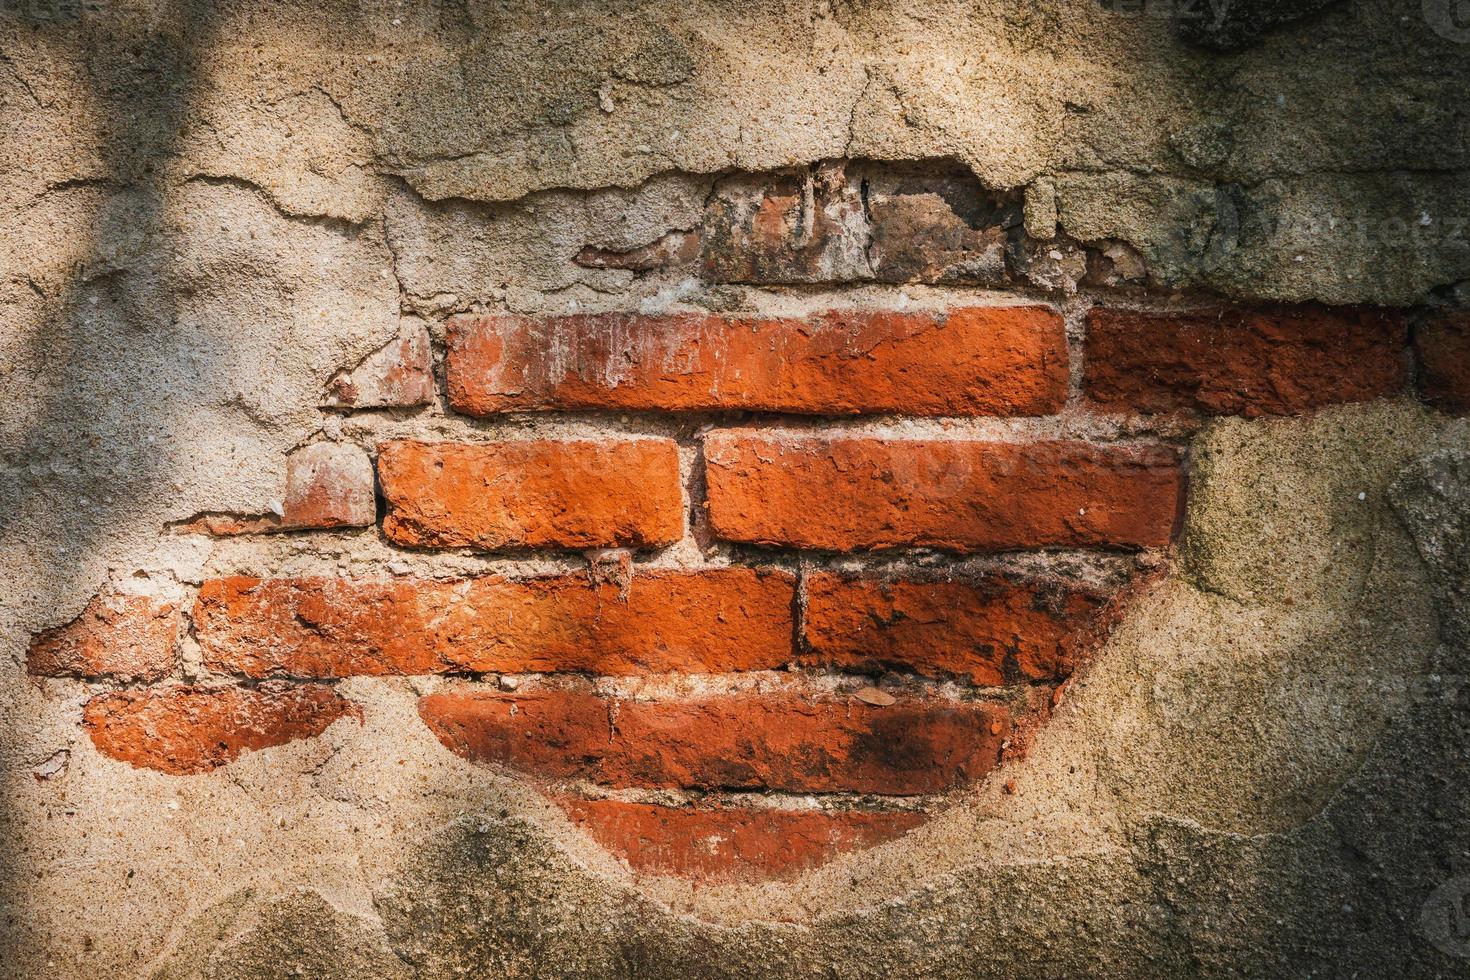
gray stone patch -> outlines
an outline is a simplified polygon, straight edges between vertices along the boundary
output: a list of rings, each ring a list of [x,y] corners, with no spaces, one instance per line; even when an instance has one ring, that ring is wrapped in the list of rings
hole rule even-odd
[[[1470,651],[1470,451],[1445,449],[1423,456],[1406,465],[1390,488],[1390,496],[1397,511],[1412,536],[1421,556],[1430,570],[1441,619],[1443,641],[1462,650]]]

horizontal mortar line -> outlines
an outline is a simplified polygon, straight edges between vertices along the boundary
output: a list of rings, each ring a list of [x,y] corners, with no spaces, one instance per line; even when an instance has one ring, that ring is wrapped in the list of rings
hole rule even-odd
[[[605,441],[611,439],[671,439],[682,444],[697,445],[712,431],[768,432],[777,435],[887,438],[897,440],[974,441],[1032,441],[1065,439],[1109,445],[1132,442],[1153,444],[1157,442],[1183,443],[1203,421],[1181,413],[1115,414],[1093,411],[1084,396],[1070,399],[1062,412],[1043,416],[915,416],[898,413],[814,415],[740,410],[718,413],[669,410],[610,411],[558,410],[490,416],[448,416],[451,426],[428,428],[411,420],[372,420],[371,426],[356,426],[351,438],[371,453],[381,442],[401,441],[484,443],[531,441]]]
[[[444,314],[442,319],[467,318],[581,319],[618,317],[653,321],[680,318],[744,321],[802,320],[829,312],[847,314],[870,312],[881,313],[947,314],[965,308],[1004,309],[1043,308],[1062,313],[1067,307],[1067,297],[1037,287],[1027,290],[993,286],[868,280],[851,280],[828,283],[779,283],[733,282],[719,284],[758,292],[760,300],[789,302],[765,308],[748,308],[720,311],[676,299],[653,310],[611,304],[644,301],[644,296],[626,291],[600,294],[608,298],[608,305],[580,305],[574,311],[562,306],[534,311],[500,309]]]
[[[359,674],[331,675],[274,674],[264,677],[209,671],[185,678],[174,673],[156,680],[129,680],[67,676],[37,676],[37,680],[77,687],[91,696],[123,690],[165,692],[183,688],[197,689],[254,688],[276,683],[334,686],[349,683],[409,682],[422,690],[415,692],[417,699],[439,693],[491,693],[511,699],[523,694],[555,692],[589,694],[611,702],[682,703],[709,697],[790,695],[856,699],[857,690],[876,688],[922,706],[941,706],[947,703],[1009,706],[1034,695],[1046,696],[1067,678],[1021,682],[1003,687],[972,686],[961,680],[933,678],[895,670],[869,675],[798,669],[720,673],[666,673],[614,677],[583,672],[528,673]],[[522,683],[509,691],[498,685],[499,678],[514,678]]]
[[[857,278],[824,282],[733,281],[717,283],[701,280],[707,286],[721,286],[741,291],[746,302],[739,309],[720,311],[675,298],[651,311],[638,308],[652,295],[638,290],[636,278],[628,289],[574,297],[578,307],[569,309],[566,299],[541,290],[542,304],[539,309],[517,308],[471,300],[471,309],[435,311],[426,318],[440,323],[456,316],[546,319],[574,316],[619,316],[652,319],[682,316],[744,320],[802,319],[826,313],[897,313],[942,314],[965,308],[997,309],[1039,307],[1061,313],[1083,296],[1105,300],[1121,291],[1106,287],[1080,286],[1074,295],[1021,282],[1000,286],[971,283],[890,282]],[[657,270],[646,282],[651,285],[684,278],[674,269]]]
[[[655,319],[676,317],[727,318],[735,320],[801,320],[830,313],[841,314],[883,313],[944,315],[965,309],[997,310],[1040,307],[1070,320],[1084,321],[1092,309],[1131,311],[1164,314],[1188,314],[1227,309],[1244,310],[1292,309],[1310,304],[1264,299],[1235,299],[1200,288],[1162,291],[1156,288],[1081,286],[1072,294],[1017,283],[1005,287],[919,283],[881,283],[870,280],[829,283],[732,283],[727,285],[744,293],[745,305],[737,311],[722,312],[677,301],[652,313],[626,306],[646,298],[640,292],[601,294],[594,300],[582,299],[576,310],[552,301],[541,308],[512,310],[499,306],[452,310],[426,310],[421,307],[404,313],[432,324],[443,324],[456,317],[517,317],[531,319],[616,316]],[[442,353],[446,345],[438,343],[435,351]]]
[[[931,556],[949,558],[957,561],[974,559],[991,553],[978,550],[945,549],[937,546],[919,546],[913,545],[857,551],[790,544],[777,544],[767,545],[749,542],[722,542],[744,564],[758,565],[775,560],[774,556],[794,554],[816,561],[836,560],[849,556],[863,555],[875,559],[898,560],[910,559],[921,560]],[[1013,550],[992,553],[1014,556],[1025,555],[1045,555],[1075,556],[1081,553],[1094,555],[1104,559],[1118,560],[1137,555],[1158,554],[1168,551],[1168,547],[1152,548],[1121,544],[1117,545],[1099,545],[1089,549],[1039,547],[1025,552]]]
[[[886,576],[890,574],[906,580],[950,581],[945,575],[969,575],[986,576],[999,574],[1018,575],[1024,580],[1029,576],[1048,582],[1059,569],[1113,573],[1123,576],[1137,569],[1137,561],[1133,554],[1079,549],[1030,549],[957,556],[944,553],[932,553],[932,561],[914,565],[915,554],[894,556],[883,552],[833,554],[820,552],[804,553],[803,568],[813,571]]]
[[[854,697],[857,691],[872,687],[891,693],[922,696],[928,700],[1002,705],[1034,692],[1046,692],[1066,678],[1019,682],[1003,686],[973,685],[961,679],[929,677],[905,670],[889,670],[868,674],[826,669],[815,666],[722,672],[667,672],[617,676],[578,671],[520,673],[516,672],[448,673],[421,675],[350,675],[326,678],[288,675],[282,678],[304,682],[373,681],[406,680],[422,688],[443,681],[437,692],[492,693],[510,698],[527,693],[557,691],[593,694],[607,699],[653,703],[663,700],[687,700],[698,697],[743,694],[804,694]],[[501,678],[515,678],[517,687],[507,690],[498,683]]]
[[[1163,549],[1030,549],[960,555],[926,548],[890,549],[863,553],[726,544],[714,556],[703,550],[645,557],[635,553],[630,584],[636,588],[641,573],[698,573],[739,570],[797,573],[801,570],[912,581],[942,582],[1004,574],[1044,582],[1055,578],[1059,571],[1127,574],[1135,567],[1137,554],[1156,554]],[[378,566],[394,561],[410,567],[403,573],[379,567],[361,571],[342,570],[341,555],[288,555],[293,567],[260,575],[258,570],[260,539],[229,538],[221,541],[220,551],[231,549],[250,552],[242,558],[251,564],[238,569],[216,566],[204,578],[249,577],[267,580],[309,578],[359,583],[428,582],[443,584],[477,578],[500,578],[510,583],[534,583],[550,578],[588,577],[591,566],[581,552],[538,552],[524,555],[456,549],[397,551],[360,557]],[[474,563],[474,568],[461,567],[464,562]],[[1075,580],[1075,573],[1061,576]]]
[[[613,788],[582,780],[551,784],[552,790],[566,792],[576,800],[601,801],[681,807],[759,811],[763,810],[842,813],[863,812],[888,813],[927,813],[948,799],[945,795],[892,796],[888,795],[833,792],[796,793],[772,790],[728,791],[694,791],[682,789]]]
[[[1047,309],[1070,321],[1085,322],[1092,309],[1182,315],[1221,310],[1267,310],[1299,308],[1310,304],[1265,299],[1255,300],[1234,299],[1201,289],[1187,291],[1130,288],[1082,287],[1073,295],[1019,284],[1006,287],[855,281],[830,283],[730,284],[747,292],[755,308],[728,312],[712,311],[704,307],[676,303],[652,313],[621,305],[640,296],[609,295],[607,302],[574,310],[552,305],[536,311],[496,309],[462,312],[445,311],[426,318],[439,323],[457,317],[516,317],[539,320],[573,317],[619,317],[652,320],[685,317],[734,320],[801,320],[825,314],[898,313],[942,315],[969,308],[993,310],[1031,308]]]
[[[852,312],[941,313],[964,307],[1006,308],[1017,307],[1043,307],[1061,312],[1081,297],[1105,299],[1123,291],[1115,288],[1079,285],[1075,293],[1068,294],[1020,280],[1000,286],[977,283],[894,282],[875,279],[852,278],[822,282],[731,281],[715,284],[742,291],[751,309],[743,308],[727,314],[688,304],[671,304],[668,310],[660,312],[761,318],[804,317],[825,312]],[[538,316],[561,316],[569,313],[564,307],[517,315]],[[626,312],[612,309],[597,312]],[[642,297],[635,295],[627,298],[636,300]],[[577,313],[594,311],[579,309]]]

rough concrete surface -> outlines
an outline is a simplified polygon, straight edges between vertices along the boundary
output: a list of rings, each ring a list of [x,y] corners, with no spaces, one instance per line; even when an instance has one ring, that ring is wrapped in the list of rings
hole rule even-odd
[[[0,498],[0,975],[21,977],[530,976],[1470,976],[1421,913],[1436,887],[1470,874],[1470,668],[1466,464],[1470,425],[1394,399],[1326,411],[1307,419],[1212,422],[1191,448],[1193,493],[1178,562],[1132,610],[1027,756],[900,841],[847,857],[788,884],[704,887],[636,878],[527,786],[448,754],[416,718],[415,701],[437,681],[354,678],[337,687],[364,707],[314,739],[249,754],[217,772],[180,779],[102,757],[77,724],[91,685],[25,675],[29,637],[72,620],[104,588],[178,601],[210,574],[361,574],[390,561],[427,576],[499,569],[495,557],[402,554],[366,530],[219,541],[167,530],[201,512],[267,513],[283,493],[287,452],[324,435],[372,448],[382,438],[578,433],[577,419],[469,422],[429,406],[346,416],[320,409],[328,382],[392,340],[462,310],[741,309],[776,314],[831,304],[804,291],[704,285],[675,270],[645,274],[575,262],[583,248],[630,250],[694,225],[721,177],[843,159],[959,161],[991,189],[1023,195],[1028,229],[1137,248],[1157,286],[1183,296],[1437,306],[1470,301],[1470,43],[1431,1],[1246,4],[1215,28],[1138,11],[1142,4],[925,0],[694,0],[682,3],[103,3],[75,17],[0,11]],[[894,307],[1003,301],[981,290],[869,285],[841,291],[837,303]],[[1092,297],[1034,290],[1077,322]],[[631,434],[669,434],[636,416],[615,423]],[[878,421],[853,425],[925,433],[927,423]],[[1111,426],[1073,413],[1062,430]],[[186,639],[185,677],[204,672]]]

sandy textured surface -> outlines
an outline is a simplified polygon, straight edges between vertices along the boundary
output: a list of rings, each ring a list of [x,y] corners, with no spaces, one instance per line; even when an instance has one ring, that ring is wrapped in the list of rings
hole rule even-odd
[[[913,833],[783,885],[704,888],[635,879],[528,787],[445,752],[414,713],[431,680],[353,679],[338,688],[364,707],[317,738],[249,754],[218,772],[179,779],[101,757],[78,725],[88,684],[25,676],[30,635],[71,620],[104,587],[179,601],[212,574],[365,574],[390,562],[421,575],[504,569],[497,559],[393,551],[371,530],[217,541],[168,529],[203,512],[267,513],[282,494],[286,452],[321,434],[373,448],[381,439],[581,434],[578,420],[465,422],[442,407],[344,416],[319,409],[329,379],[422,320],[438,345],[451,311],[715,310],[786,314],[835,305],[932,308],[1007,300],[986,291],[867,285],[826,297],[577,265],[582,248],[630,249],[694,224],[719,176],[844,158],[957,160],[1081,242],[1130,242],[1168,295],[1462,306],[1470,297],[1470,46],[1409,2],[1246,4],[1214,33],[1077,2],[690,2],[671,4],[108,3],[74,23],[0,16],[0,518],[0,974],[22,977],[188,977],[541,975],[545,976],[1304,975],[1465,975],[1470,967],[1425,936],[1420,910],[1436,886],[1470,873],[1470,649],[1465,645],[1470,426],[1391,399],[1307,419],[1214,423],[1192,443],[1189,522],[1176,564],[1137,605],[1022,764]],[[1111,434],[1117,426],[1072,411],[1047,422],[855,422],[841,427],[885,434]],[[1089,293],[1027,293],[1059,304],[1075,334]],[[611,423],[632,435],[689,435],[634,416]],[[708,560],[682,545],[659,556],[668,567]],[[186,674],[203,675],[198,651],[186,641]],[[573,570],[550,558],[516,569]]]

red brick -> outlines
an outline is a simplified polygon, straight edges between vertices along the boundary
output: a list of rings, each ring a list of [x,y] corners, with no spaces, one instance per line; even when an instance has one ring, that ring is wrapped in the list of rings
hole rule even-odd
[[[418,547],[543,548],[650,547],[670,544],[682,537],[684,517],[677,448],[670,439],[594,441],[523,441],[480,444],[389,442],[380,447],[378,476],[388,507],[383,530],[395,544]]]
[[[925,814],[913,812],[799,811],[752,808],[671,807],[606,800],[559,800],[568,815],[596,841],[640,872],[713,880],[789,877],[825,863],[842,853],[868,847],[897,838],[925,821]]]
[[[327,686],[297,686],[285,682],[267,682],[253,688],[233,687],[171,687],[109,693],[92,698],[84,708],[83,722],[99,752],[135,766],[177,775],[207,772],[232,762],[243,754],[317,736],[338,719],[349,716],[361,719],[360,708]]]
[[[1419,327],[1414,337],[1419,366],[1419,386],[1421,395],[1430,405],[1445,411],[1457,413],[1470,412],[1470,314],[1459,314],[1434,318]]]
[[[371,354],[350,371],[339,372],[329,383],[324,404],[330,407],[357,408],[411,407],[432,402],[434,389],[430,340],[426,328],[420,323],[410,323],[389,343]]]
[[[79,616],[66,625],[38,633],[31,642],[26,663],[31,674],[96,679],[108,678],[122,681],[157,680],[174,669],[182,619],[177,605],[141,595],[110,594],[95,596]]]
[[[420,701],[420,715],[445,746],[470,760],[502,764],[548,779],[582,778],[613,787],[709,789],[773,789],[797,792],[852,792],[903,795],[934,793],[981,778],[995,766],[1010,723],[1007,709],[1001,704],[908,699],[880,708],[853,698],[789,694],[715,696],[691,701],[616,701],[574,691],[545,690],[512,695],[470,690],[433,694]]]
[[[748,434],[742,430],[709,434],[705,444],[709,517],[714,532],[723,539],[758,544],[844,551],[915,546],[961,551],[1059,547],[1159,547],[1171,540],[1178,513],[1183,479],[1176,453],[1163,447],[1100,447],[1078,442],[1007,443],[980,441],[933,441]]]
[[[1093,634],[1106,599],[1099,594],[1057,583],[1036,584],[995,577],[979,583],[894,581],[816,573],[805,578],[806,603],[803,621],[804,662],[861,671],[903,670],[936,677],[954,676],[984,686],[1059,680],[1071,675],[1078,653]]]
[[[896,413],[919,415],[1038,415],[1059,412],[1067,397],[1068,359],[1063,321],[1055,311],[1035,306],[966,308],[945,313],[874,311],[832,312],[800,318],[731,317],[708,314],[641,315],[623,314],[546,317],[500,315],[460,317],[451,322],[448,361],[449,398],[454,409],[476,415],[535,409],[721,410],[734,409],[817,414]]]
[[[204,583],[194,611],[195,630],[207,665],[213,670],[251,676],[340,677],[352,675],[425,674],[449,671],[512,673],[570,671],[615,675],[673,672],[721,672],[777,668],[792,660],[794,579],[788,573],[734,568],[691,572],[641,572],[632,577],[624,595],[618,583],[591,584],[585,576],[552,577],[515,582],[492,576],[456,582],[225,578]]]
[[[1192,410],[1210,414],[1238,414],[1250,417],[1299,414],[1332,404],[1370,400],[1400,391],[1408,380],[1404,360],[1406,333],[1402,318],[1391,312],[1306,306],[1265,310],[1214,310],[1183,312],[1155,312],[1097,309],[1089,315],[1086,350],[1085,393],[1094,404],[1109,411],[1147,413]]]

